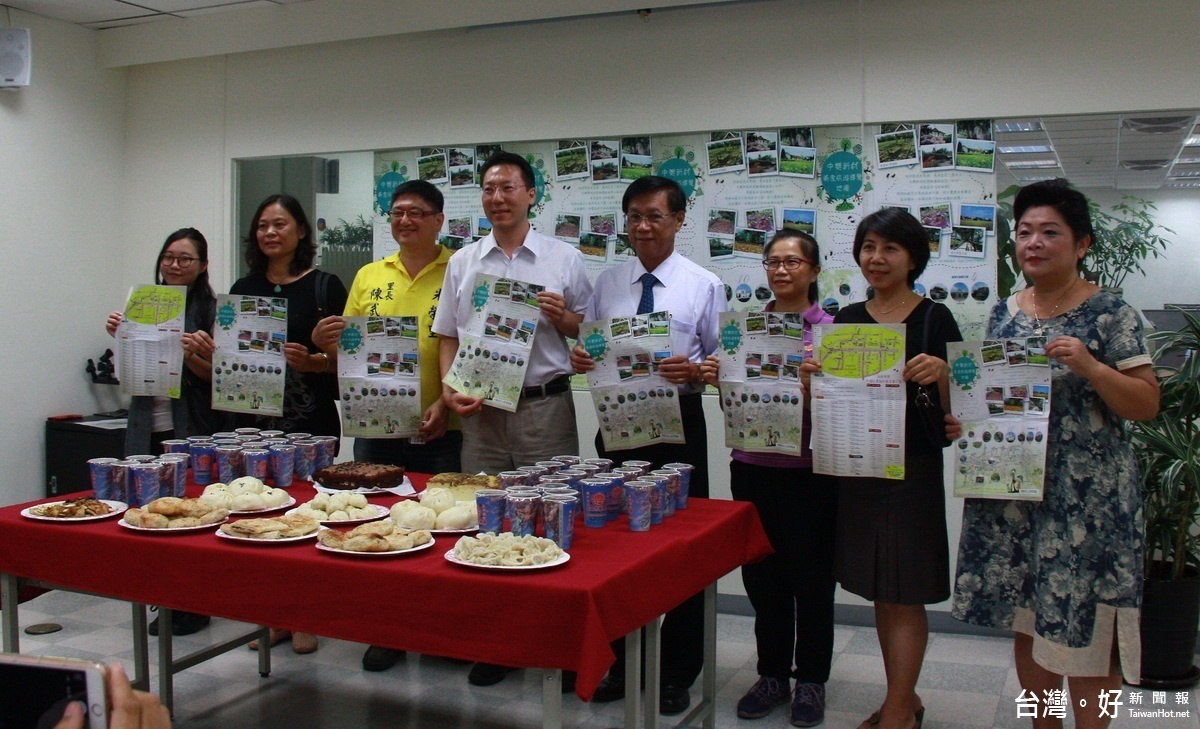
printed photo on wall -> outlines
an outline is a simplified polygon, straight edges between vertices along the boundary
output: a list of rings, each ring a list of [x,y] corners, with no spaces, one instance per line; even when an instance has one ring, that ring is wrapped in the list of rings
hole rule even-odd
[[[446,182],[448,178],[446,153],[444,148],[421,148],[417,161],[419,179],[432,183]]]
[[[475,177],[475,147],[450,147],[448,151],[449,174],[451,187],[471,187],[476,186]]]
[[[632,258],[636,256],[636,252],[631,243],[628,234],[624,233],[619,233],[615,235],[614,250],[614,261],[620,261]]]
[[[995,142],[973,140],[958,138],[955,157],[957,169],[971,170],[990,173],[994,172],[995,150]]]
[[[920,205],[918,218],[923,225],[937,227],[945,230],[952,226],[951,207],[950,203],[941,203],[939,204]]]
[[[815,235],[816,215],[816,210],[810,209],[784,208],[782,211],[782,228],[796,230],[811,235]]]
[[[919,152],[922,171],[930,171],[948,169],[954,169],[954,124],[930,124],[921,124],[919,128]]]
[[[579,240],[581,229],[581,216],[577,214],[564,213],[556,216],[554,233],[554,237],[567,241],[575,242]]]
[[[876,148],[880,169],[917,164],[918,160],[917,154],[916,131],[908,130],[876,135]]]
[[[765,230],[746,228],[738,228],[734,237],[734,254],[744,257],[762,258],[768,234]]]
[[[487,145],[475,145],[475,160],[476,184],[481,184],[482,176],[482,167],[490,157],[492,155],[503,150],[502,145],[496,144],[491,144]]]
[[[652,173],[653,156],[651,139],[647,135],[637,137],[626,137],[621,139],[621,152],[620,179],[627,181],[632,181]]]
[[[773,207],[764,208],[746,211],[745,215],[747,228],[768,232],[772,232],[776,230],[775,219],[775,212]]]
[[[796,147],[811,148],[815,148],[814,136],[812,127],[791,127],[779,129],[779,141],[780,145]]]
[[[589,218],[589,224],[588,228],[589,232],[605,235],[613,235],[617,233],[617,213],[604,213],[606,214],[591,215]]]
[[[462,238],[470,237],[472,233],[471,222],[470,216],[463,218],[455,218],[447,220],[447,231],[450,235]]]
[[[985,252],[985,239],[986,231],[981,228],[966,226],[953,226],[951,231],[949,255],[955,257],[978,258],[984,258]]]
[[[745,146],[748,175],[753,176],[774,175],[779,173],[778,146],[778,133],[774,131],[746,131],[745,136]]]
[[[707,142],[706,145],[708,169],[710,174],[716,174],[740,171],[745,170],[745,157],[742,137],[739,135],[733,138]]]
[[[615,140],[592,140],[589,145],[589,160],[592,182],[614,182],[620,180],[619,161],[619,155],[620,151],[619,142]]]
[[[561,180],[567,180],[588,177],[588,171],[587,148],[581,144],[573,147],[561,148],[555,151],[556,179]]]
[[[781,146],[780,150],[779,175],[785,176],[811,178],[815,178],[815,171],[816,149],[811,147]]]
[[[585,259],[599,261],[603,261],[607,260],[608,243],[608,236],[603,234],[593,233],[585,233],[579,236],[578,248],[583,255]]]
[[[962,203],[959,207],[959,225],[964,226],[981,228],[990,233],[995,233],[995,221],[996,209],[995,205]]]
[[[725,236],[732,236],[735,231],[737,212],[733,210],[714,208],[710,208],[707,231],[709,234]]]
[[[959,140],[963,139],[981,141],[994,141],[992,121],[988,119],[980,120],[960,120],[956,122],[956,135]]]
[[[711,260],[729,258],[733,256],[734,238],[732,235],[728,236],[708,235],[709,251],[709,256]]]
[[[923,226],[926,232],[928,240],[930,253],[931,258],[936,258],[940,256],[942,233],[943,229],[935,226]]]

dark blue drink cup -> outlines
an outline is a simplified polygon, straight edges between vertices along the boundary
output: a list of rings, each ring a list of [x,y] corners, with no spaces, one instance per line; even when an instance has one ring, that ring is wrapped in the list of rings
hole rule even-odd
[[[245,468],[245,475],[256,478],[265,483],[270,473],[270,452],[265,449],[254,448],[252,449],[243,449],[240,454],[244,460]]]
[[[160,462],[175,462],[174,482],[171,495],[176,497],[183,498],[186,494],[188,461],[188,457],[184,454],[166,454],[159,458]]]
[[[211,441],[192,442],[189,449],[190,451],[194,482],[199,485],[207,485],[212,483],[214,468],[216,445]]]
[[[640,460],[628,460],[621,463],[622,467],[636,468],[640,469],[641,473],[644,475],[648,473],[652,464],[648,461]]]
[[[111,464],[114,489],[122,495],[121,500],[133,506],[129,468],[134,465],[138,465],[136,461],[123,460],[119,460]]]
[[[624,487],[625,481],[621,474],[605,473],[596,477],[607,481],[609,485],[606,516],[607,521],[613,521],[617,520],[621,512],[624,501]]]
[[[694,465],[680,462],[664,464],[663,468],[675,470],[679,472],[679,492],[676,498],[676,509],[686,509],[687,505],[691,476],[694,471]]]
[[[572,468],[563,468],[555,475],[570,478],[570,485],[577,490],[582,491],[581,484],[582,479],[587,477],[586,472]]]
[[[294,477],[311,481],[313,474],[316,470],[315,466],[317,455],[317,442],[310,440],[298,439],[290,441],[296,448],[294,459]]]
[[[516,536],[531,536],[536,534],[536,529],[541,496],[535,492],[519,492],[507,491],[506,509],[511,533]]]
[[[296,446],[289,444],[277,444],[268,446],[270,471],[275,487],[280,488],[288,488],[293,484],[295,457],[297,450]]]
[[[528,482],[531,486],[537,484],[540,477],[549,474],[549,470],[540,466],[535,465],[533,466],[522,466],[517,468],[516,470],[526,473],[528,478]]]
[[[611,472],[614,466],[614,462],[612,459],[602,458],[591,458],[587,459],[584,459],[583,464],[594,465],[598,467],[597,473],[606,473]]]
[[[605,479],[584,478],[581,483],[584,511],[584,526],[595,528],[604,527],[607,522],[607,505],[609,489],[609,482]]]
[[[651,475],[663,476],[668,479],[666,495],[663,505],[663,511],[664,517],[672,517],[675,513],[675,506],[679,489],[679,472],[673,469],[659,469],[651,471]]]
[[[481,489],[476,492],[476,502],[478,518],[479,531],[500,534],[503,530],[507,492],[497,489]]]
[[[647,481],[636,480],[624,483],[629,509],[629,523],[631,531],[640,532],[648,531],[651,526],[652,509],[651,498],[655,485]]]
[[[542,505],[543,521],[545,536],[553,541],[561,548],[565,550],[570,549],[573,536],[574,523],[576,504],[574,497],[567,495],[552,494],[543,496]]]
[[[507,488],[513,486],[529,486],[531,482],[529,474],[523,471],[516,470],[499,472],[497,475],[501,488]]]
[[[95,498],[107,500],[124,501],[124,488],[118,488],[115,480],[112,465],[119,460],[115,458],[94,458],[87,461],[88,465],[91,485],[95,493]]]
[[[158,469],[159,477],[159,486],[158,493],[156,498],[161,497],[174,496],[176,463],[168,461],[156,460],[154,463]]]
[[[551,457],[551,460],[557,461],[566,465],[569,466],[582,462],[582,460],[579,456],[571,455],[559,455]]]
[[[651,524],[656,525],[661,524],[664,516],[664,502],[666,498],[668,479],[665,477],[652,474],[648,474],[641,479],[652,484],[654,488],[651,494]]]
[[[318,470],[332,466],[336,455],[337,446],[340,439],[335,436],[314,436],[311,440],[315,441],[317,445],[317,456],[315,461],[314,470]]]
[[[219,482],[227,484],[240,476],[238,464],[241,453],[240,447],[229,445],[216,447],[215,463]]]
[[[561,468],[565,467],[563,463],[559,461],[551,460],[549,461],[537,461],[534,465],[547,469],[547,475],[555,475]]]
[[[128,467],[127,473],[129,502],[130,506],[142,506],[158,498],[160,489],[160,474],[159,463],[136,463]]]
[[[189,443],[186,439],[166,439],[162,443],[163,454],[176,453],[180,453],[187,454]]]

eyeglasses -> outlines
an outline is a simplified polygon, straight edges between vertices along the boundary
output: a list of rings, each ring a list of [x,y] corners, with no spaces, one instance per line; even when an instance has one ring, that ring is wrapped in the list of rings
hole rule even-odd
[[[676,220],[676,213],[667,214],[651,213],[646,215],[634,213],[626,215],[626,221],[629,228],[640,226],[643,222],[647,222],[653,226],[658,226],[664,223],[667,219]]]
[[[396,220],[406,217],[415,222],[419,222],[427,217],[433,217],[439,214],[435,211],[419,209],[404,209],[394,208],[388,211],[389,218]]]
[[[200,259],[190,256],[177,256],[170,254],[166,254],[161,257],[160,264],[161,267],[168,267],[174,264],[183,269],[189,268]]]
[[[777,271],[781,266],[787,271],[796,271],[804,264],[812,265],[812,261],[806,259],[796,258],[789,258],[784,260],[774,259],[767,259],[762,261],[762,266],[768,271]]]
[[[502,196],[507,197],[513,194],[518,190],[530,187],[526,185],[509,185],[499,186],[486,186],[482,188],[482,192],[485,197],[489,197],[494,196],[498,191]]]

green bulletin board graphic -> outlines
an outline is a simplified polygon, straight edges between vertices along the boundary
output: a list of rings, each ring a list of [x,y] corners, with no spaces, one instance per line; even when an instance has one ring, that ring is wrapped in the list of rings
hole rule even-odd
[[[183,313],[186,303],[185,292],[176,287],[149,285],[136,288],[130,295],[125,314],[128,319],[138,324],[157,325],[174,318]]]

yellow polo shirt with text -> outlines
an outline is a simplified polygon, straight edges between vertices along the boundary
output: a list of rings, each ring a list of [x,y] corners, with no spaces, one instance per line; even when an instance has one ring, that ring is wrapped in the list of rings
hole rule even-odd
[[[427,409],[442,393],[438,337],[431,329],[441,292],[447,265],[453,251],[440,246],[438,257],[412,278],[401,262],[399,251],[381,260],[366,265],[358,271],[350,288],[343,316],[419,316],[418,339],[418,353],[421,376],[422,409]],[[451,412],[449,429],[460,429],[458,417]]]

